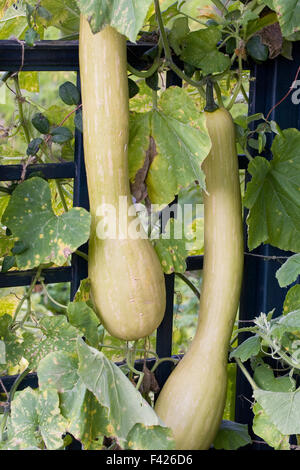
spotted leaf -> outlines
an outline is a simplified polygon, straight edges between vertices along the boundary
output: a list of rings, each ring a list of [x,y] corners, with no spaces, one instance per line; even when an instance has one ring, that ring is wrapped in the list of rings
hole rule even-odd
[[[122,371],[101,352],[89,346],[78,338],[79,372],[79,376],[86,386],[95,396],[100,404],[107,409],[109,421],[105,434],[108,436],[116,436],[121,444],[125,441],[129,431],[137,423],[142,423],[147,426],[152,425],[161,425],[160,421],[153,409],[142,397]]]
[[[161,96],[157,109],[150,111],[144,118],[138,113],[134,113],[131,117],[131,126],[129,152],[129,159],[130,177],[132,184],[137,177],[138,173],[143,167],[149,151],[150,142],[152,142],[151,157],[149,163],[149,168],[145,179],[148,195],[153,204],[167,205],[172,202],[181,189],[190,186],[193,182],[198,181],[201,187],[205,189],[205,178],[201,167],[202,163],[210,151],[211,143],[206,127],[204,114],[199,112],[196,106],[185,90],[178,87],[169,87]]]
[[[62,436],[65,430],[66,422],[60,413],[59,404],[59,400],[57,392],[53,389],[44,391],[34,390],[27,388],[19,393],[13,401],[11,407],[11,423],[14,434],[13,441],[17,442],[18,440],[22,442],[22,447],[37,447],[42,448],[45,446],[47,450],[52,450],[59,449],[63,444]]]
[[[134,42],[139,31],[143,25],[144,20],[147,14],[149,7],[152,2],[151,0],[125,0],[77,0],[81,12],[86,15],[90,23],[92,31],[95,33],[99,31],[108,24],[114,27],[122,34],[126,36],[132,41]]]
[[[53,263],[57,265],[63,265],[71,253],[88,240],[90,227],[90,216],[88,212],[82,208],[75,207],[60,216],[56,216],[53,211],[51,203],[51,194],[49,186],[47,182],[41,178],[33,177],[18,185],[12,195],[2,218],[2,223],[10,229],[16,240],[22,242],[25,248],[21,253],[16,254],[16,262],[19,269],[31,269],[42,264]]]
[[[179,222],[175,219],[171,218],[167,224],[164,231],[157,240],[152,240],[155,249],[163,269],[166,274],[170,274],[174,272],[183,273],[186,271],[186,261],[188,242],[183,231],[183,224]]]
[[[130,431],[127,437],[126,449],[131,450],[171,450],[175,449],[175,442],[172,435],[172,432],[169,428],[156,425],[157,426],[146,426],[143,424],[136,424]]]
[[[61,350],[73,354],[76,352],[76,342],[78,337],[83,335],[75,327],[68,323],[66,317],[59,315],[61,316],[49,317],[45,316],[39,323],[41,334],[38,342],[35,335],[29,332],[24,333],[23,337],[24,339],[23,345],[24,356],[28,361],[32,368],[36,367],[40,360],[46,356],[51,352]]]

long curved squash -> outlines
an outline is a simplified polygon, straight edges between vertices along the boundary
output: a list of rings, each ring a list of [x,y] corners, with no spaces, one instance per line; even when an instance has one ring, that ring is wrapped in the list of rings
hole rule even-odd
[[[207,194],[204,195],[204,245],[205,249],[202,292],[201,293],[199,319],[196,333],[189,350],[170,375],[157,400],[155,410],[164,423],[172,428],[175,438],[177,449],[199,450],[208,449],[212,443],[220,425],[225,405],[227,382],[227,364],[229,343],[239,301],[243,267],[243,240],[241,200],[234,127],[231,116],[225,109],[219,109],[206,113],[206,123],[212,143],[211,151],[202,166],[206,176]]]
[[[126,233],[117,233],[116,237],[99,238],[97,230],[102,208],[107,204],[113,206],[116,216],[115,221],[117,231],[122,223],[129,226],[137,222],[137,214],[128,215],[128,210],[132,205],[129,183],[127,154],[128,148],[128,131],[129,123],[127,66],[126,57],[126,38],[109,25],[97,34],[92,34],[88,22],[82,14],[80,25],[80,71],[82,92],[84,151],[92,222],[88,261],[92,297],[103,325],[111,335],[126,340],[135,340],[149,335],[156,329],[162,320],[165,308],[165,288],[163,272],[155,252],[147,237],[135,239]]]

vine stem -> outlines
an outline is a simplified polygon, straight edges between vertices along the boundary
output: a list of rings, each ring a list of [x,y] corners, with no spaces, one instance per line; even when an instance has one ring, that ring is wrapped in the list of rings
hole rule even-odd
[[[235,335],[232,339],[230,343],[232,345],[237,339],[239,334],[243,332],[250,332],[254,334],[255,333],[259,330],[258,329],[257,327],[242,327],[244,328],[240,328],[235,331]]]
[[[60,198],[65,212],[68,212],[69,209],[68,208],[65,197],[64,196],[62,188],[61,183],[60,181],[56,179],[55,182]]]
[[[48,290],[44,282],[41,279],[41,284],[47,295],[50,300],[55,304],[60,307],[64,309],[67,309],[67,306],[60,303],[53,298],[48,291]]]
[[[240,359],[236,358],[234,358],[236,362],[243,374],[250,384],[253,390],[257,390],[259,388],[243,364]]]
[[[42,268],[40,265],[37,269],[37,271],[35,276],[28,290],[19,303],[14,314],[12,324],[14,324],[16,320],[18,313],[19,313],[24,302],[29,299],[33,291],[34,287],[38,281],[40,277],[42,269]]]
[[[24,116],[23,105],[24,99],[22,95],[19,83],[18,75],[14,75],[13,78],[15,86],[16,96],[18,106],[20,121],[23,128],[26,141],[29,146],[30,140],[30,135],[29,130],[26,124]]]
[[[175,364],[176,364],[181,360],[179,359],[174,358],[170,357],[166,357],[168,358],[160,358],[160,359],[156,361],[151,370],[152,373],[156,372],[155,371],[161,363],[166,362],[171,362]]]
[[[237,83],[231,99],[229,103],[226,107],[226,108],[229,112],[230,110],[233,106],[234,105],[238,95],[240,93],[242,85],[242,77],[240,76]]]
[[[79,256],[85,260],[86,261],[88,261],[88,255],[85,253],[79,250],[75,250],[74,254],[75,253],[78,257]]]
[[[177,75],[180,78],[195,88],[199,89],[200,94],[202,94],[202,90],[201,87],[206,83],[206,79],[199,81],[194,81],[189,77],[173,62],[172,57],[172,52],[168,42],[167,34],[164,26],[161,12],[159,0],[154,0],[155,10],[158,24],[165,56],[166,63]]]
[[[30,370],[29,368],[26,368],[17,378],[14,383],[10,391],[7,405],[5,409],[1,423],[0,432],[0,443],[2,440],[2,442],[6,440],[4,437],[4,433],[6,426],[6,425],[10,410],[10,405],[13,400],[15,393],[16,392],[19,385],[28,374],[29,374]]]
[[[224,105],[223,101],[220,87],[218,83],[219,82],[214,82],[214,88],[216,93],[217,99],[217,100],[219,107],[224,107]]]
[[[139,370],[135,369],[133,363],[134,363],[134,359],[133,361],[132,358],[135,354],[135,346],[133,349],[129,347],[128,347],[127,351],[126,362],[131,374],[130,373],[131,377],[129,378],[133,378],[133,374],[135,374],[139,376],[139,377],[138,381],[136,385],[136,388],[138,391],[143,381],[144,376],[144,372],[138,371]]]
[[[140,78],[146,78],[150,77],[157,71],[161,64],[161,55],[163,47],[161,41],[159,41],[158,46],[158,53],[153,63],[149,69],[145,71],[140,71],[131,66],[128,62],[127,67],[127,68],[129,72],[136,76]]]
[[[199,300],[200,298],[200,293],[193,283],[184,275],[181,273],[177,273],[176,271],[175,275],[181,279],[186,283],[196,296]]]

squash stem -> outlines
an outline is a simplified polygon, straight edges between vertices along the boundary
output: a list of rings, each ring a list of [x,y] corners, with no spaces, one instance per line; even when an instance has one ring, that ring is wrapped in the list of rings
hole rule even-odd
[[[208,78],[207,80],[206,91],[206,102],[205,111],[208,112],[212,112],[216,111],[219,107],[218,106],[215,102],[214,97],[214,88],[212,80]]]

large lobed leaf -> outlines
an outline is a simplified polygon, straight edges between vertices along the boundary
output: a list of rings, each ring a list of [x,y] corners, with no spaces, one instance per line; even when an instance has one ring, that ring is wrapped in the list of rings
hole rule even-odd
[[[223,420],[217,435],[214,441],[213,445],[215,449],[235,450],[251,443],[251,439],[248,433],[248,427],[247,425],[234,422],[226,420]]]
[[[277,271],[276,273],[276,277],[279,283],[280,287],[285,287],[297,280],[297,279],[300,274],[300,254],[296,254],[287,259],[289,260],[287,260]]]
[[[287,129],[275,137],[272,147],[273,158],[270,162],[261,157],[254,158],[250,163],[248,169],[253,178],[248,185],[244,200],[245,206],[251,210],[247,219],[248,227],[248,245],[251,250],[263,243],[268,243],[284,250],[296,252],[300,251],[300,139],[300,132],[295,129]]]
[[[264,410],[272,422],[283,435],[287,435],[300,434],[300,389],[293,392],[275,392],[258,389],[254,391],[254,398]]]
[[[223,72],[230,67],[230,58],[217,50],[217,44],[221,41],[222,35],[221,31],[216,26],[210,27],[189,33],[182,41],[183,50],[180,57],[183,61],[188,63],[195,67],[202,69],[202,70],[205,75],[218,72]]]
[[[117,438],[118,442],[126,449],[172,449],[174,445],[170,430],[162,425],[154,411],[142,397],[122,371],[118,367],[99,351],[89,346],[84,342],[78,339],[78,357],[72,353],[60,350],[51,352],[40,361],[37,371],[41,390],[54,389],[59,393],[62,416],[66,419],[66,428],[74,437],[82,442],[85,449],[102,449],[104,436]]]
[[[96,397],[99,403],[108,410],[110,426],[108,434],[118,437],[121,443],[125,441],[129,432],[136,423],[142,423],[146,425],[161,425],[159,419],[154,411],[142,397],[123,373],[116,365],[106,358],[104,354],[87,345],[79,339],[78,344],[79,366],[78,372],[81,379],[85,385]]]
[[[9,227],[15,238],[22,243],[24,249],[16,255],[16,260],[18,268],[23,269],[31,269],[42,264],[54,263],[58,265],[63,265],[71,253],[88,240],[90,228],[90,216],[86,209],[75,207],[60,216],[56,216],[53,211],[51,203],[51,194],[49,186],[47,182],[41,178],[34,177],[25,181],[17,186],[12,195],[2,218],[2,223]]]
[[[11,423],[13,434],[12,444],[17,444],[18,441],[22,442],[22,448],[38,447],[42,448],[44,444],[48,450],[59,449],[63,444],[62,436],[65,430],[66,421],[60,413],[58,393],[54,390],[49,390],[41,391],[28,388],[18,394],[11,404]]]
[[[199,181],[200,187],[205,188],[205,176],[200,166],[210,151],[211,143],[206,126],[204,113],[200,113],[186,91],[178,87],[170,87],[160,97],[157,108],[144,115],[137,113],[132,114],[129,150],[129,173],[132,184],[135,180],[138,171],[144,167],[147,151],[151,143],[151,153],[149,161],[149,168],[145,180],[149,197],[152,203],[166,205],[173,201],[181,188],[187,187],[195,181]]]
[[[39,324],[42,333],[38,342],[35,335],[30,332],[25,332],[23,335],[24,341],[22,345],[24,356],[28,361],[31,367],[34,368],[39,364],[39,361],[51,352],[59,350],[68,352],[72,354],[76,352],[76,344],[77,339],[80,335],[80,331],[67,322],[66,316],[59,315],[58,316],[50,317],[45,316],[41,320]]]
[[[98,33],[104,26],[109,25],[115,27],[120,33],[124,35],[133,42],[135,42],[138,33],[142,26],[152,0],[77,0],[80,10],[88,19],[93,33]]]

